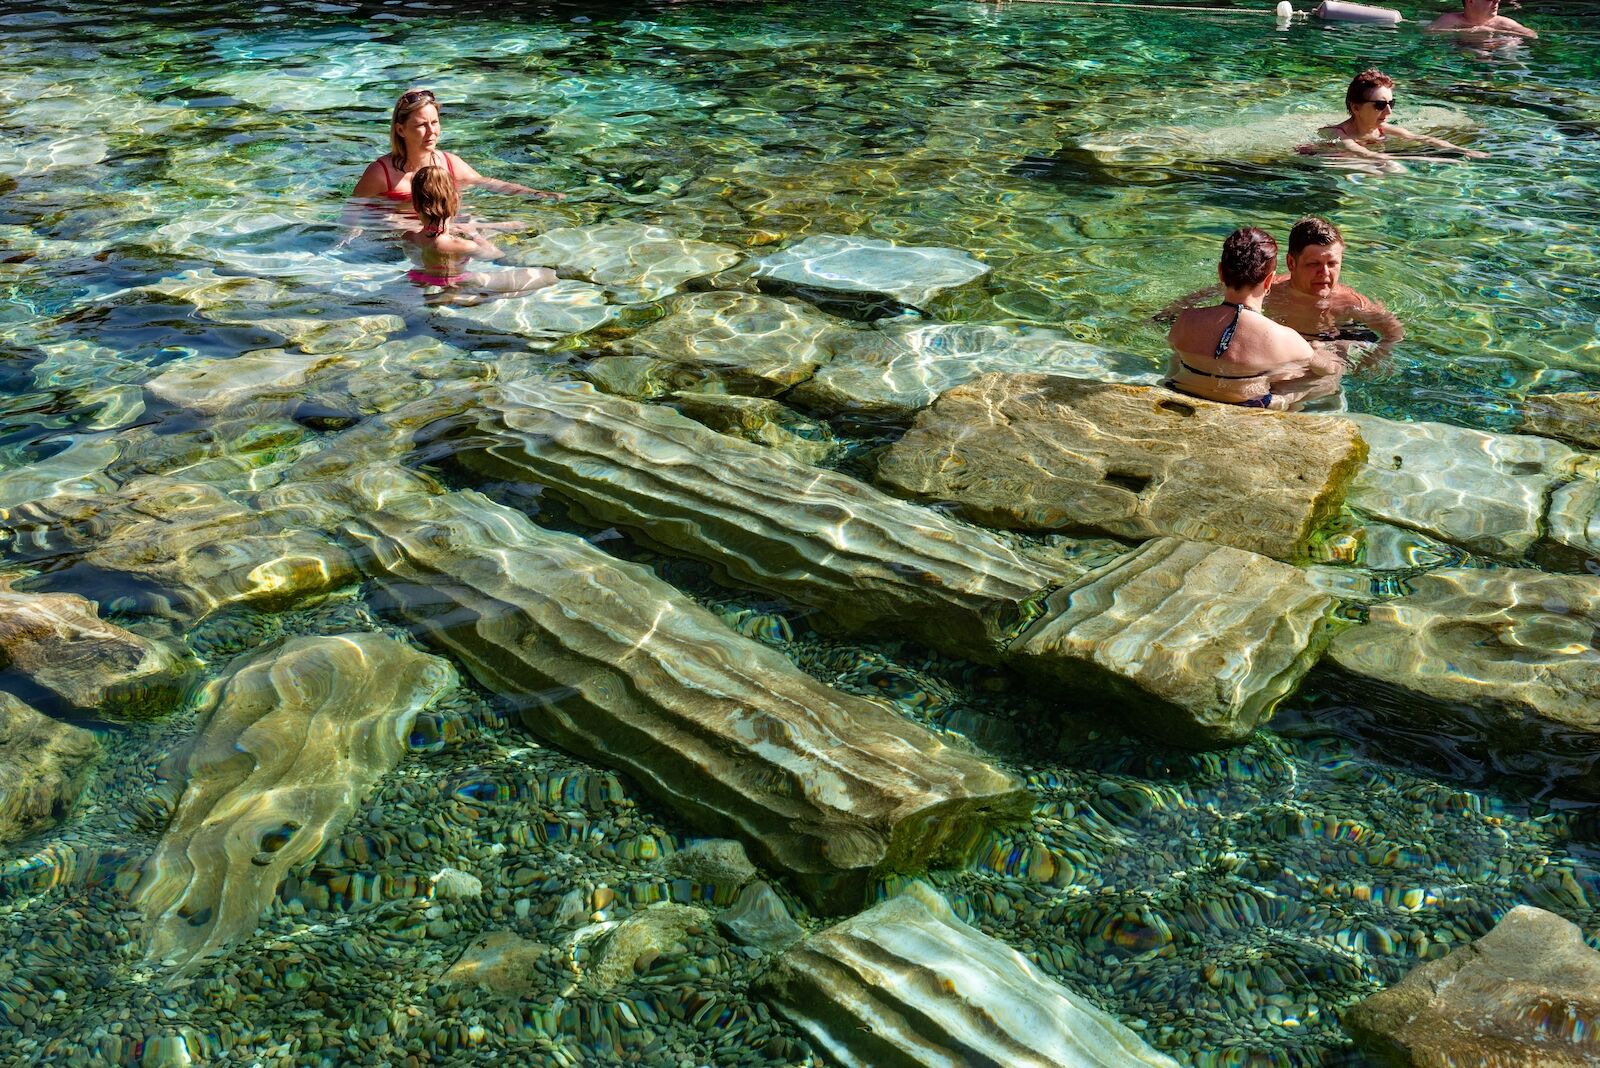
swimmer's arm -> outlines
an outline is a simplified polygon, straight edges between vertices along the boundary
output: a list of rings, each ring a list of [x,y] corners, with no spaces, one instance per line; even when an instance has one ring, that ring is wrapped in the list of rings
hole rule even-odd
[[[1210,286],[1190,293],[1170,303],[1152,317],[1152,322],[1174,322],[1181,312],[1208,302],[1213,302],[1223,294],[1220,286]]]
[[[542,198],[559,200],[564,198],[563,194],[535,189],[515,183],[483,176],[458,156],[450,153],[450,159],[454,161],[457,178],[464,185],[476,185],[494,192],[523,194]]]
[[[1356,157],[1378,163],[1383,170],[1394,172],[1403,172],[1407,169],[1399,161],[1384,153],[1371,149],[1348,136],[1338,136],[1337,143],[1340,149]]]
[[[459,229],[447,237],[438,238],[439,249],[443,252],[491,259],[499,257],[502,253],[500,249],[478,233],[475,229],[465,227]]]
[[[1496,16],[1494,29],[1529,39],[1537,39],[1538,35],[1536,31],[1506,16]]]
[[[1404,327],[1400,320],[1381,303],[1364,298],[1360,305],[1349,310],[1350,317],[1366,325],[1376,333],[1379,339],[1371,351],[1371,359],[1363,363],[1370,368],[1382,365],[1405,335]]]
[[[1387,129],[1396,136],[1443,150],[1457,152],[1468,158],[1478,159],[1489,158],[1490,154],[1485,152],[1464,148],[1440,138],[1413,132],[1401,127],[1391,125]]]

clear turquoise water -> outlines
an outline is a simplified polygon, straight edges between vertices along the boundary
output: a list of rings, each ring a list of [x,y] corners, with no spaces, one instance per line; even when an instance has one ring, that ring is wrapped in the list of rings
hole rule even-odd
[[[499,12],[421,5],[124,6],[7,7],[0,58],[0,496],[8,507],[53,489],[30,474],[53,461],[71,490],[134,419],[139,385],[171,362],[282,344],[269,319],[399,314],[405,336],[438,336],[485,356],[526,349],[520,337],[463,334],[425,312],[401,278],[403,256],[376,225],[343,247],[342,194],[384,145],[384,116],[400,88],[428,84],[445,100],[445,145],[491,173],[570,193],[558,207],[474,194],[471,210],[541,229],[608,218],[661,224],[685,236],[757,250],[823,232],[967,249],[993,271],[927,309],[944,320],[1059,326],[1088,341],[1157,358],[1163,330],[1149,316],[1209,278],[1219,237],[1246,221],[1282,233],[1303,212],[1329,215],[1348,236],[1346,281],[1388,303],[1409,328],[1389,367],[1350,383],[1352,409],[1501,430],[1523,392],[1600,388],[1600,34],[1580,3],[1544,5],[1524,18],[1550,32],[1538,44],[1484,57],[1414,32],[1302,24],[1277,32],[1269,16],[1102,12],[1038,5],[632,5],[601,14],[538,6]],[[967,735],[1030,778],[1038,803],[1029,826],[975,843],[969,865],[933,875],[964,913],[1191,1064],[1343,1064],[1349,1057],[1338,1009],[1483,931],[1516,902],[1540,904],[1600,931],[1595,809],[1541,794],[1538,769],[1502,769],[1479,751],[1369,741],[1361,698],[1311,687],[1244,749],[1198,756],[1088,732],[1057,738],[1056,716],[989,671],[910,648],[831,643],[796,614],[764,632],[825,680],[891,699],[908,715]],[[718,898],[656,874],[643,860],[691,837],[674,819],[613,774],[540,750],[531,790],[508,785],[486,806],[461,784],[527,776],[508,754],[529,742],[480,695],[421,727],[412,756],[263,923],[267,932],[181,984],[139,969],[124,885],[165,826],[153,769],[193,726],[191,713],[103,734],[111,755],[78,813],[55,831],[11,848],[1,872],[0,1028],[13,1028],[5,1063],[130,1061],[180,1035],[196,1055],[292,1064],[519,1058],[658,1063],[806,1063],[810,1049],[743,996],[752,962],[711,943],[717,978],[666,971],[606,999],[545,995],[521,1005],[453,1003],[435,991],[440,968],[478,931],[508,927],[558,943],[557,899],[606,884],[629,902]],[[1375,62],[1397,77],[1403,106],[1454,106],[1467,117],[1449,136],[1495,154],[1475,164],[1419,163],[1406,175],[1367,176],[1261,147],[1221,160],[1204,148],[1230,127],[1334,110],[1350,75]],[[429,873],[460,856],[483,861],[498,839],[537,877],[423,935],[411,905]],[[356,602],[277,617],[230,616],[186,636],[215,665],[280,633],[381,625]],[[272,280],[260,295],[208,303],[125,291],[194,269]],[[773,610],[665,560],[662,573],[730,611]],[[1159,147],[1110,159],[1104,146],[1130,140]]]

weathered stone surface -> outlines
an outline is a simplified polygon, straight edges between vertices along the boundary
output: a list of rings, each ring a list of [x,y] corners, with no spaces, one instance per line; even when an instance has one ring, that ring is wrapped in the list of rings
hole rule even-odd
[[[1591,570],[1588,566],[1600,559],[1600,481],[1589,479],[1577,479],[1558,488],[1552,493],[1545,518],[1546,550],[1543,554],[1544,561],[1571,570]]]
[[[119,453],[117,443],[110,434],[73,437],[67,447],[42,460],[0,472],[0,509],[9,509],[55,496],[90,494],[112,490],[116,483],[106,475],[106,468],[115,461]]]
[[[106,469],[119,483],[152,474],[193,483],[203,482],[228,487],[269,485],[283,468],[320,447],[311,431],[297,423],[269,415],[209,419],[204,426],[166,432],[155,426],[132,427],[119,434],[120,456]]]
[[[804,931],[792,918],[783,902],[766,882],[758,881],[744,887],[734,905],[718,916],[718,923],[734,938],[743,944],[770,950],[779,950],[805,936]]]
[[[636,962],[646,953],[660,954],[680,942],[693,930],[710,930],[711,914],[700,908],[667,902],[659,902],[631,914],[615,926],[598,945],[590,965],[584,969],[581,977],[582,987],[592,994],[605,994],[634,978]]]
[[[1544,438],[1486,433],[1433,422],[1403,423],[1372,416],[1356,415],[1345,417],[1357,425],[1371,452],[1350,488],[1348,502],[1353,507],[1388,522],[1418,530],[1473,551],[1499,557],[1521,557],[1538,538],[1545,501],[1553,485],[1570,476],[1579,458],[1571,449]]]
[[[1521,905],[1511,909],[1490,933],[1438,960],[1422,964],[1395,985],[1367,999],[1345,1013],[1343,1021],[1360,1046],[1382,1064],[1399,1068],[1593,1068],[1600,1063],[1600,953],[1584,944],[1582,931],[1575,924],[1542,909]]]
[[[175,696],[185,669],[169,650],[101,619],[93,603],[71,594],[18,592],[0,581],[0,666],[15,671],[76,709],[103,714],[132,715],[165,710]]]
[[[1413,712],[1469,709],[1481,729],[1506,746],[1555,744],[1569,757],[1580,746],[1593,755],[1600,746],[1600,579],[1521,570],[1440,569],[1408,580],[1410,594],[1370,607],[1366,624],[1338,634],[1329,649],[1329,659],[1348,672],[1399,691]],[[1600,774],[1592,782],[1600,790]]]
[[[381,594],[427,640],[450,652],[485,685],[509,698],[531,730],[588,759],[626,773],[693,823],[713,833],[732,833],[828,908],[857,905],[868,879],[885,870],[918,870],[969,828],[1013,816],[1027,800],[1016,779],[877,704],[830,690],[793,666],[781,653],[739,636],[644,568],[618,561],[579,537],[543,530],[521,514],[469,492],[403,500],[347,524]]]
[[[1088,380],[1154,384],[1160,377],[1152,362],[1080,342],[1058,331],[1022,327],[929,323],[894,323],[873,329],[839,333],[828,340],[832,359],[790,395],[796,403],[829,414],[848,413],[891,420],[908,420],[946,390],[990,372],[1057,374]]]
[[[668,315],[615,345],[617,351],[626,355],[648,356],[709,375],[736,392],[772,395],[810,377],[829,356],[825,343],[831,335],[849,328],[807,306],[768,296],[735,292],[711,292],[680,295],[667,302]]]
[[[824,618],[844,630],[903,634],[970,658],[993,659],[995,646],[1017,624],[1021,603],[1071,573],[1026,558],[989,534],[889,496],[852,478],[799,463],[781,453],[722,435],[662,407],[636,405],[577,384],[518,383],[483,394],[490,416],[456,455],[457,461],[494,477],[533,481],[564,497],[597,522],[627,528],[643,539],[709,562],[740,583],[819,609]]]
[[[156,399],[176,407],[207,414],[217,414],[248,401],[268,397],[290,397],[303,390],[310,378],[339,360],[338,354],[294,352],[276,349],[245,353],[231,358],[191,358],[173,364],[146,384],[146,391]]]
[[[618,307],[607,305],[605,289],[577,280],[565,279],[523,295],[491,299],[472,306],[439,305],[434,310],[442,319],[468,334],[515,335],[524,338],[533,349],[546,349],[567,337],[595,330],[620,314]]]
[[[353,634],[296,638],[234,666],[210,687],[210,704],[193,744],[170,761],[166,771],[187,783],[170,824],[145,868],[132,898],[149,923],[148,958],[187,967],[253,929],[290,869],[312,858],[328,838],[343,827],[366,792],[400,761],[415,715],[456,684],[451,665],[378,633]]]
[[[824,465],[844,454],[844,445],[836,439],[827,425],[807,419],[775,400],[724,394],[685,392],[671,393],[670,399],[675,407],[691,418],[712,429],[781,451],[802,463]]]
[[[700,882],[717,882],[739,887],[757,876],[758,871],[750,861],[742,844],[733,839],[712,839],[695,843],[666,857],[662,863],[663,868],[670,873]]]
[[[542,973],[540,966],[553,955],[550,948],[507,931],[497,931],[482,936],[472,944],[442,977],[445,982],[476,985],[498,994],[511,995],[527,995],[541,989],[548,981]]]
[[[55,825],[69,811],[85,784],[100,747],[92,732],[48,718],[9,693],[0,692],[0,845],[14,842]]]
[[[964,284],[989,272],[989,267],[962,251],[933,247],[904,246],[880,239],[833,235],[815,235],[761,259],[753,272],[756,279],[770,279],[807,289],[848,296],[886,296],[904,304],[921,305],[945,289]]]
[[[528,243],[518,246],[509,259],[520,264],[552,267],[565,276],[577,276],[606,287],[625,302],[656,301],[677,291],[685,282],[730,268],[741,260],[740,252],[729,246],[684,238],[665,227],[615,220],[586,226],[550,230]]]
[[[1155,540],[1049,596],[1045,615],[1021,634],[1008,650],[1010,664],[1022,671],[1060,682],[1095,705],[1128,717],[1108,726],[1130,726],[1164,741],[1197,746],[1242,741],[1298,683],[1326,645],[1326,621],[1334,600],[1316,587],[1301,569],[1240,549],[1170,538]]]
[[[1581,448],[1600,449],[1600,391],[1528,395],[1522,407],[1522,429],[1529,433],[1563,440]]]
[[[1306,557],[1309,537],[1339,509],[1346,488],[1366,453],[1358,433],[1344,420],[1247,409],[1188,398],[1160,388],[1101,383],[1052,376],[991,374],[946,391],[880,459],[878,480],[915,498],[954,502],[964,516],[988,525],[1036,531],[1089,530],[1140,540],[1167,535],[1221,543],[1286,561]]]
[[[946,1068],[955,1064],[967,1068],[1176,1068],[1176,1062],[1153,1050],[1116,1019],[1051,980],[1020,954],[960,921],[941,896],[920,882],[900,895],[815,935],[782,955],[757,988],[819,1047],[830,1063],[852,1068]]]

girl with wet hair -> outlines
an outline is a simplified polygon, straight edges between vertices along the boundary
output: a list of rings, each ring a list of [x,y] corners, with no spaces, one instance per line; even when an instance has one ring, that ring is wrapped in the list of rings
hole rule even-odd
[[[496,258],[502,252],[471,226],[461,226],[454,222],[461,202],[456,182],[443,166],[423,166],[412,175],[410,199],[422,228],[404,235],[418,265],[407,273],[410,280],[430,291],[431,298],[458,303],[474,303],[492,296],[520,295],[556,282],[556,275],[546,268],[513,268],[489,272],[468,270],[471,258]]]
[[[1348,86],[1345,99],[1349,118],[1338,124],[1320,129],[1318,133],[1328,144],[1300,146],[1303,153],[1330,153],[1376,164],[1379,170],[1399,173],[1407,170],[1399,160],[1430,158],[1413,156],[1398,157],[1379,150],[1391,139],[1409,141],[1446,151],[1456,152],[1469,159],[1488,158],[1488,153],[1464,148],[1439,138],[1417,133],[1390,122],[1398,106],[1394,79],[1373,67],[1358,74]]]

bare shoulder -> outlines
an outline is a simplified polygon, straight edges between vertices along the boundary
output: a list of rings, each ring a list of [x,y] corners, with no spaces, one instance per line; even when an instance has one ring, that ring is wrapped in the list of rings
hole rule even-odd
[[[380,194],[388,188],[387,176],[384,170],[384,161],[380,158],[368,164],[357,183],[353,192],[354,196],[364,196]]]
[[[1461,14],[1456,12],[1448,12],[1441,15],[1423,28],[1427,31],[1435,31],[1452,30],[1462,28],[1464,20]]]
[[[1263,318],[1263,324],[1267,327],[1272,347],[1278,355],[1290,358],[1300,358],[1310,354],[1310,345],[1300,333],[1292,328]]]
[[[1494,29],[1517,34],[1533,39],[1539,35],[1534,30],[1506,16],[1497,16],[1489,23]]]
[[[458,155],[445,150],[444,154],[449,162],[456,177],[466,179],[473,179],[481,177],[477,171],[466,161]]]

